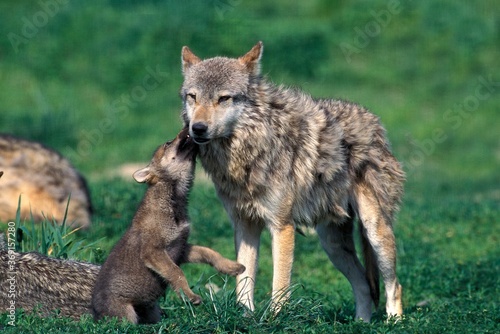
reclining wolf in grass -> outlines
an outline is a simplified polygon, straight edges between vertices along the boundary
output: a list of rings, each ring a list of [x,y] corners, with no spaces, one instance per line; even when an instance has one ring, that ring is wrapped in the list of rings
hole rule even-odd
[[[379,298],[379,269],[385,285],[387,315],[402,315],[402,289],[396,275],[396,246],[392,223],[403,193],[404,174],[399,163],[393,156],[384,130],[377,117],[359,105],[339,100],[317,99],[297,90],[274,86],[260,75],[260,61],[263,48],[260,42],[239,59],[220,57],[201,60],[185,46],[182,51],[184,81],[181,90],[183,105],[182,116],[195,142],[199,144],[199,157],[204,168],[212,178],[218,194],[233,223],[237,261],[246,266],[246,271],[237,277],[237,293],[239,301],[253,311],[254,305],[254,291],[260,235],[265,226],[271,233],[274,272],[272,286],[272,297],[277,311],[287,296],[282,294],[290,285],[294,246],[295,227],[299,225],[315,226],[322,245],[332,262],[347,278],[352,286],[356,303],[356,318],[370,321],[373,301],[377,305]],[[356,255],[353,237],[353,226],[356,216],[359,220],[365,261],[364,269]]]
[[[92,290],[101,266],[85,262],[52,258],[35,252],[21,253],[7,249],[7,244],[4,239],[4,235],[0,233],[0,313],[7,312],[13,312],[17,309],[22,309],[27,312],[36,311],[39,316],[46,317],[56,314],[78,320],[82,314],[90,314],[90,305]]]
[[[46,218],[62,222],[64,217],[67,216],[67,222],[76,227],[88,228],[91,224],[92,208],[90,196],[85,178],[76,170],[68,160],[55,151],[37,142],[27,140],[5,134],[0,134],[0,168],[5,173],[0,184],[0,220],[7,221],[15,218],[19,202],[19,196],[23,195],[20,210],[21,219],[30,220],[32,216],[35,221],[41,221]],[[68,197],[71,197],[68,208]]]

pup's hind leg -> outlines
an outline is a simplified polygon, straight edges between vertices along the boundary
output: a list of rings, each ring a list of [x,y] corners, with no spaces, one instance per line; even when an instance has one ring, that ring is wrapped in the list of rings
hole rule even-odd
[[[239,275],[245,271],[245,267],[237,262],[230,260],[224,257],[219,253],[211,249],[206,247],[188,244],[186,248],[185,261],[187,263],[204,263],[209,264],[219,271],[219,272],[233,276]]]
[[[161,319],[161,310],[158,304],[159,303],[153,303],[144,305],[138,306],[136,306],[137,316],[138,314],[138,320],[140,324],[153,324],[158,323]]]
[[[132,304],[127,302],[119,301],[114,301],[110,303],[110,304],[104,315],[110,317],[116,317],[120,319],[126,318],[130,322],[133,324],[138,324],[139,318]]]
[[[361,223],[365,230],[366,236],[373,249],[377,258],[378,266],[384,282],[386,294],[386,311],[389,316],[398,316],[402,315],[402,288],[398,281],[396,274],[396,247],[395,238],[390,220],[381,209],[378,199],[369,188],[358,185],[355,190],[358,211]]]
[[[371,318],[372,308],[372,301],[370,293],[370,289],[365,275],[365,271],[356,254],[353,236],[353,224],[352,219],[350,219],[342,224],[326,223],[318,225],[316,229],[322,245],[329,258],[336,268],[343,273],[351,284],[355,298],[356,304],[356,318],[364,321],[369,322]]]

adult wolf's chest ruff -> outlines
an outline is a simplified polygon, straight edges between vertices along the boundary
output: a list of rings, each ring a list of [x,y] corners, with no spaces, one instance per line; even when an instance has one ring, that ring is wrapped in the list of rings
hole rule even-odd
[[[271,141],[258,136],[252,138],[250,133],[236,132],[231,139],[215,140],[200,148],[200,158],[204,168],[213,180],[218,194],[227,210],[233,215],[271,226],[287,221],[297,224],[313,225],[333,218],[337,221],[342,221],[347,214],[347,195],[349,183],[346,174],[346,161],[340,138],[329,135],[335,128],[331,128],[315,134],[313,142],[309,147],[303,147],[292,142],[298,138],[285,135],[280,138],[272,132],[268,136],[274,136]],[[331,161],[339,160],[337,165]],[[322,140],[330,140],[324,144]]]

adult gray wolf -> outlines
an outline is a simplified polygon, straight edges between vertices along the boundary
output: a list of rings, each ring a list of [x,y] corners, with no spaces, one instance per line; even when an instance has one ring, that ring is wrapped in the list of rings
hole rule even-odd
[[[295,227],[300,225],[315,226],[322,245],[332,262],[347,278],[352,286],[356,303],[356,317],[367,321],[371,319],[372,301],[377,305],[379,300],[379,269],[385,285],[387,315],[402,315],[402,289],[396,275],[396,246],[392,223],[403,193],[404,174],[399,163],[393,156],[384,130],[377,117],[359,105],[339,100],[316,99],[298,90],[275,86],[260,76],[260,63],[263,47],[260,42],[239,59],[218,57],[202,60],[192,53],[188,47],[182,48],[182,61],[184,81],[180,91],[183,102],[182,117],[199,149],[201,163],[214,182],[216,190],[233,224],[237,261],[246,266],[246,271],[237,277],[237,298],[252,311],[254,307],[254,290],[260,235],[264,227],[268,228],[272,237],[273,268],[272,298],[277,311],[288,296],[286,291],[290,285],[293,256]],[[353,239],[353,226],[356,216],[359,220],[366,270],[361,264],[356,255]]]
[[[32,214],[35,220],[54,219],[61,224],[65,216],[69,195],[71,198],[67,213],[67,223],[75,227],[89,227],[91,223],[92,206],[86,181],[80,173],[73,167],[69,161],[58,153],[39,143],[0,133],[0,168],[4,173],[0,187],[0,220],[7,221],[16,217],[19,197],[21,194],[21,219],[30,219]]]
[[[148,184],[148,189],[133,219],[131,226],[113,249],[103,265],[96,282],[92,297],[92,308],[94,319],[98,320],[106,316],[124,318],[133,323],[156,323],[162,318],[157,301],[163,295],[168,284],[178,293],[183,292],[193,304],[201,304],[201,298],[192,291],[179,265],[183,263],[208,263],[223,273],[235,276],[245,270],[244,266],[223,257],[218,253],[206,247],[192,245],[187,242],[189,231],[189,222],[187,212],[187,197],[192,184],[195,166],[196,146],[189,135],[187,127],[177,135],[175,140],[165,143],[158,148],[148,166],[133,173],[136,181]]]

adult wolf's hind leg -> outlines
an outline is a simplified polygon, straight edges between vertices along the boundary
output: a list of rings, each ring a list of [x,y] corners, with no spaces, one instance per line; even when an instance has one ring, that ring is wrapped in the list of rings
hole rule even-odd
[[[402,315],[402,288],[398,281],[396,274],[396,246],[395,239],[390,218],[382,209],[377,198],[369,187],[362,185],[355,186],[355,192],[359,217],[368,241],[373,249],[377,258],[378,266],[384,282],[386,294],[386,311],[389,316],[398,316]]]
[[[372,308],[372,301],[369,286],[365,275],[365,271],[356,254],[353,237],[353,223],[351,218],[342,224],[328,223],[318,225],[316,229],[322,245],[328,256],[335,267],[343,273],[351,284],[355,298],[356,304],[356,318],[364,321],[369,322],[371,318]]]

